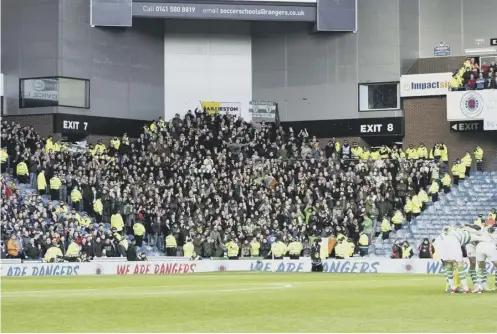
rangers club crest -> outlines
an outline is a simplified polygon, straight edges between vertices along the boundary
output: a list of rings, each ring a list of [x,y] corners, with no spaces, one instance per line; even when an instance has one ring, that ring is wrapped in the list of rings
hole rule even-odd
[[[474,118],[479,116],[482,112],[484,107],[483,99],[480,94],[473,92],[468,92],[462,97],[460,106],[462,113],[466,116],[470,118]]]

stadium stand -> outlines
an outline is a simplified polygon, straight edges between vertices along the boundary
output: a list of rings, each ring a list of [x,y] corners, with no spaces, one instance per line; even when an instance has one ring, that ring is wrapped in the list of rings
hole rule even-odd
[[[488,64],[484,59],[467,58],[466,60],[459,70],[455,73],[451,82],[451,90],[472,90],[493,89],[497,89],[497,67],[496,60],[492,59]],[[481,60],[481,66],[479,65]]]
[[[2,128],[2,192],[5,199],[1,211],[2,257],[53,260],[58,257],[69,261],[88,260],[94,257],[126,257],[133,260],[145,256],[225,257],[270,256],[271,244],[282,241],[284,248],[275,252],[308,255],[314,240],[327,237],[338,242],[330,256],[346,258],[357,254],[366,255],[389,256],[393,240],[407,241],[406,247],[417,246],[422,238],[434,236],[447,220],[456,224],[471,223],[479,213],[486,213],[495,201],[496,174],[482,171],[483,151],[479,148],[454,162],[449,173],[448,148],[441,142],[430,147],[412,145],[404,151],[396,146],[370,148],[332,140],[322,150],[318,140],[304,131],[297,134],[271,124],[250,124],[232,116],[189,111],[183,118],[178,114],[169,123],[161,119],[146,126],[138,139],[113,138],[107,147],[101,140],[94,146],[83,143],[68,144],[40,137],[33,128],[3,121]],[[451,204],[467,203],[465,213],[452,220],[457,211]],[[476,163],[476,175],[470,174],[474,159]],[[291,242],[299,243],[295,251]]]

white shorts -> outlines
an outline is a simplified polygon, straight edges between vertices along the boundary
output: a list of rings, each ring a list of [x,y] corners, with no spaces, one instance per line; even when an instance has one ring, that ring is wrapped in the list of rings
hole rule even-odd
[[[473,244],[468,244],[464,247],[466,247],[466,251],[467,255],[468,258],[472,258],[476,257],[476,246]]]
[[[435,241],[435,248],[438,255],[440,256],[441,260],[448,261],[455,261],[459,262],[463,261],[463,256],[461,246],[458,240],[453,236],[439,236]]]
[[[476,258],[478,262],[488,261],[493,262],[497,261],[497,247],[494,243],[490,242],[481,242],[477,245],[476,250]]]

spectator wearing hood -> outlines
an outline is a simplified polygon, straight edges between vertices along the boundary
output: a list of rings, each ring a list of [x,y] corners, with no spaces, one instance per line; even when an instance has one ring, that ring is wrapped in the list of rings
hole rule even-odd
[[[428,238],[425,238],[421,244],[419,245],[418,250],[419,258],[425,259],[429,259],[433,257],[433,248],[431,244],[430,243]]]

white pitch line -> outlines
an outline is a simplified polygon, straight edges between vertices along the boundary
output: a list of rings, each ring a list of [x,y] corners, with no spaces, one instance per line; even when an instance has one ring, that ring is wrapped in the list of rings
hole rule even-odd
[[[392,282],[392,280],[382,279],[372,279],[374,280],[368,279],[365,279],[361,280],[322,280],[322,281],[292,282],[290,283],[297,284],[313,284],[334,283],[350,283],[365,282],[369,283],[370,282],[388,282],[390,285]],[[400,279],[395,282],[401,283],[399,282],[414,281],[424,281],[427,279],[425,278],[411,278],[407,279]]]
[[[255,271],[253,272],[245,272],[242,274],[230,274],[234,272],[221,272],[197,273],[179,274],[157,275],[138,274],[136,275],[113,275],[116,277],[139,277],[143,278],[150,277],[167,277],[171,279],[187,279],[191,278],[204,279],[219,279],[219,277],[241,278],[248,278],[247,275],[258,274],[262,274],[267,272]],[[8,284],[31,284],[35,278],[40,280],[38,282],[45,284],[74,284],[73,278],[77,277],[81,279],[80,283],[82,280],[94,282],[99,277],[110,277],[110,275],[78,275],[76,276],[59,276],[61,279],[44,279],[50,276],[27,276],[15,277],[1,276],[8,278]],[[276,273],[268,272],[267,273],[275,274]],[[230,273],[226,275],[225,273]]]
[[[89,291],[97,292],[96,297],[112,295],[119,295],[123,297],[139,295],[170,295],[204,293],[210,293],[241,292],[263,290],[271,290],[292,288],[292,284],[269,283],[265,283],[268,287],[250,287],[246,288],[224,289],[183,290],[169,291],[131,291],[120,294],[119,292],[120,288],[100,289],[63,290],[18,291],[14,292],[2,292],[2,298],[15,298],[21,296],[27,297],[32,296],[37,296],[40,294],[49,294],[54,297],[58,296],[63,298],[71,296],[87,296]],[[166,287],[171,288],[175,288],[178,286],[162,286],[162,288]],[[255,284],[237,284],[240,286],[253,285]],[[126,289],[132,289],[132,287],[126,287]],[[237,286],[237,285],[227,285],[230,286]],[[145,287],[149,289],[153,287]],[[138,287],[137,290],[141,290]]]
[[[76,292],[109,291],[122,290],[133,289],[137,289],[170,288],[176,288],[195,287],[199,287],[194,282],[193,284],[175,285],[166,285],[144,286],[129,286],[113,287],[99,288],[77,289],[62,289],[40,290],[20,290],[16,291],[4,292],[5,293],[47,293],[70,292]],[[244,283],[229,284],[226,286],[234,286],[265,285],[281,285],[287,283],[281,282],[272,283],[270,282],[248,282]],[[227,285],[221,283],[219,285],[225,286]],[[213,287],[217,287],[214,284]]]
[[[59,293],[63,294],[64,296],[69,295],[73,296],[86,295],[90,292],[97,292],[98,296],[119,294],[120,290],[128,290],[132,289],[136,291],[125,292],[123,296],[130,295],[170,295],[196,293],[229,292],[238,292],[290,288],[301,285],[324,284],[342,283],[375,282],[387,282],[392,285],[392,281],[386,280],[323,280],[321,281],[310,281],[304,282],[300,281],[284,282],[251,282],[226,285],[233,287],[240,286],[244,287],[254,285],[259,286],[254,288],[224,289],[205,289],[201,290],[195,289],[190,290],[168,291],[161,291],[161,289],[175,289],[179,287],[197,287],[193,284],[183,285],[138,286],[133,287],[98,288],[90,289],[72,289],[66,290],[62,289],[52,290],[34,290],[22,291],[2,292],[2,297],[28,296],[42,294],[49,294],[53,295]],[[409,281],[425,281],[427,278],[411,278],[407,279],[401,279],[396,282],[398,283]],[[153,292],[141,291],[144,289],[159,289]],[[265,284],[268,287],[260,287]]]

